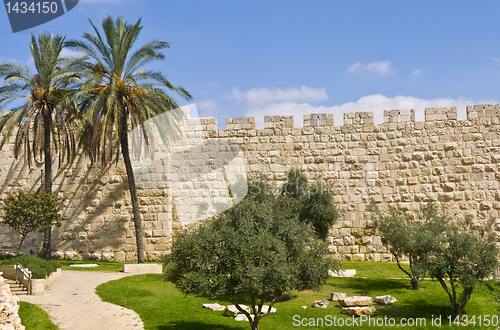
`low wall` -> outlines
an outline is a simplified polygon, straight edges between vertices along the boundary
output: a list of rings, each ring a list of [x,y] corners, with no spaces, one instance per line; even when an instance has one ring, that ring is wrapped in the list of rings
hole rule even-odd
[[[45,279],[31,279],[31,287],[30,289],[31,295],[43,295],[46,289],[47,289],[60,280],[62,272],[60,268],[58,268],[57,271],[52,273]],[[15,280],[16,278],[16,265],[4,265],[0,267],[0,272],[3,272],[3,277],[8,279]],[[27,289],[29,284],[29,280],[20,272],[18,273],[19,279],[18,279],[23,286],[23,287]]]

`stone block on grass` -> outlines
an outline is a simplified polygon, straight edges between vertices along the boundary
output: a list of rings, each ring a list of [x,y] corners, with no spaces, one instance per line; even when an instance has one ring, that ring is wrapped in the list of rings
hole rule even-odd
[[[126,273],[142,274],[157,273],[162,273],[162,265],[160,264],[123,264],[123,272]]]
[[[373,315],[375,311],[375,308],[373,307],[345,307],[341,309],[341,314],[344,314],[352,316],[371,315]]]
[[[338,299],[339,304],[342,306],[346,307],[361,306],[365,306],[370,305],[373,301],[371,297],[365,296],[350,296],[352,297],[347,297]]]

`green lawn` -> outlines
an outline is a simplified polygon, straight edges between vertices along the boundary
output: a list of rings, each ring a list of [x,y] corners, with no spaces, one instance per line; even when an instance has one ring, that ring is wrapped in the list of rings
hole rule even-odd
[[[21,301],[20,304],[19,315],[21,319],[22,325],[24,325],[26,330],[56,330],[59,328],[53,324],[49,319],[48,315],[44,310],[37,306],[26,302]]]
[[[399,300],[390,306],[371,305],[378,308],[374,318],[395,318],[397,323],[403,318],[423,318],[427,325],[418,329],[434,329],[431,319],[441,316],[443,328],[456,329],[460,328],[471,329],[496,329],[496,327],[472,326],[448,326],[447,317],[451,310],[447,295],[437,282],[427,280],[422,282],[423,291],[408,290],[409,280],[395,280],[382,277],[402,277],[403,272],[394,272],[394,264],[367,262],[359,264],[345,262],[344,269],[359,267],[360,276],[364,274],[372,274],[371,278],[330,278],[319,292],[308,291],[291,293],[294,298],[276,305],[278,312],[267,317],[260,322],[261,328],[274,330],[295,328],[294,324],[306,318],[305,323],[310,324],[318,322],[318,318],[324,322],[330,318],[343,318],[344,322],[348,317],[340,314],[340,309],[336,303],[331,302],[327,309],[315,309],[311,307],[313,300],[328,298],[330,292],[344,292],[350,295],[366,295],[373,296],[391,294]],[[230,304],[225,297],[211,298],[192,295],[185,295],[179,292],[172,283],[162,281],[158,274],[132,276],[102,284],[97,289],[97,293],[103,300],[133,309],[139,314],[147,330],[197,329],[216,330],[250,329],[248,323],[236,322],[233,318],[225,317],[219,312],[202,309],[202,304],[214,302],[224,305]],[[470,317],[474,316],[496,315],[495,306],[490,302],[491,282],[476,288],[466,310],[466,315]],[[398,329],[416,329],[417,327],[398,327]],[[392,329],[393,327],[377,327],[379,329]],[[344,329],[353,328],[337,326],[336,328]],[[238,302],[249,303],[242,298]],[[370,328],[366,324],[359,329]],[[304,311],[300,306],[309,306]]]
[[[405,278],[408,276],[402,272],[398,267],[396,263],[373,262],[361,261],[343,261],[342,264],[343,269],[356,269],[356,277],[384,278]],[[404,269],[409,269],[408,265],[403,265]]]

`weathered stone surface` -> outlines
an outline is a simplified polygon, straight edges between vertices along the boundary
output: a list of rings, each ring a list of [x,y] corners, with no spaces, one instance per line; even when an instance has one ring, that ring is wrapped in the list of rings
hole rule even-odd
[[[293,116],[268,116],[264,121],[265,129],[257,129],[255,118],[228,118],[226,130],[217,131],[216,118],[190,119],[184,129],[199,145],[189,145],[196,153],[182,152],[172,160],[173,172],[182,184],[194,187],[205,185],[212,187],[206,196],[197,191],[198,197],[219,196],[227,187],[222,174],[212,169],[220,167],[220,159],[200,159],[201,152],[217,144],[230,142],[239,147],[252,173],[262,171],[271,181],[284,182],[289,169],[300,168],[310,180],[319,175],[330,184],[334,200],[345,214],[331,231],[330,251],[336,258],[347,260],[392,261],[393,257],[382,244],[366,206],[370,199],[411,211],[431,200],[441,201],[451,216],[473,215],[479,224],[497,220],[500,208],[500,118],[500,107],[496,104],[467,106],[467,119],[458,120],[457,109],[453,107],[425,109],[425,122],[416,122],[413,109],[384,110],[384,123],[374,124],[373,112],[356,112],[345,114],[343,126],[335,126],[332,114],[305,115],[303,127],[294,127]],[[125,169],[121,158],[117,166],[105,167],[93,165],[83,157],[78,157],[72,165],[60,167],[55,161],[53,172],[62,174],[54,177],[53,189],[61,200],[63,213],[69,219],[53,232],[54,256],[58,258],[136,261],[135,235]],[[156,158],[143,172],[137,172],[138,194],[143,221],[146,258],[153,260],[169,250],[172,233],[186,225],[180,218],[190,216],[199,209],[182,204],[174,209],[171,201],[180,194],[167,184],[166,172],[160,156]],[[15,161],[11,140],[0,151],[0,186],[3,198],[21,188],[37,189],[42,181],[43,164],[24,165],[22,157]],[[18,234],[0,224],[0,250],[17,253]],[[39,251],[43,234],[36,233],[27,238],[22,252]],[[202,173],[197,180],[192,180],[192,173]],[[234,156],[233,151],[227,151],[228,159]]]
[[[263,313],[267,313],[269,309],[269,306],[267,305],[263,305],[262,308],[261,312]],[[277,309],[274,307],[272,307],[270,311],[270,313],[276,313]]]
[[[365,306],[370,305],[373,301],[371,297],[365,296],[351,296],[349,297],[339,298],[338,301],[341,306],[349,307],[354,306]]]
[[[330,300],[334,301],[338,301],[336,300],[347,297],[346,293],[337,292],[333,292],[331,293],[330,294]]]
[[[249,322],[249,321],[246,315],[243,314],[239,314],[235,316],[235,320],[238,321],[240,321]],[[252,319],[253,321],[254,315],[252,314],[250,314],[250,316]]]
[[[341,311],[342,314],[345,314],[353,316],[369,315],[373,315],[376,310],[374,307],[343,307]]]
[[[221,311],[225,310],[226,307],[221,305],[217,303],[214,303],[210,304],[203,304],[203,308],[209,309],[213,311]]]
[[[356,272],[356,270],[354,269],[347,269],[345,270],[335,271],[329,270],[328,274],[329,274],[330,277],[351,277],[355,276]]]
[[[391,304],[397,301],[396,298],[389,295],[385,295],[383,296],[379,296],[375,297],[375,302],[379,303],[384,305]]]
[[[327,308],[329,304],[328,300],[324,299],[316,301],[315,301],[312,306],[312,307],[317,308]]]
[[[241,313],[236,307],[235,305],[230,305],[226,307],[224,313],[225,316],[229,316],[234,317]],[[238,305],[244,310],[249,313],[250,313],[250,308],[247,306],[242,304]]]
[[[0,329],[11,330],[24,330],[25,328],[21,323],[18,312],[19,310],[19,298],[11,293],[9,286],[4,280],[0,272]]]

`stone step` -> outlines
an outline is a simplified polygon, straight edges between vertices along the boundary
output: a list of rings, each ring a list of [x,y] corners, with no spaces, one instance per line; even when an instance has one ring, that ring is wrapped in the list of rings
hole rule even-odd
[[[27,295],[27,291],[22,284],[16,282],[15,280],[5,279],[5,283],[9,285],[11,293],[17,295]]]

